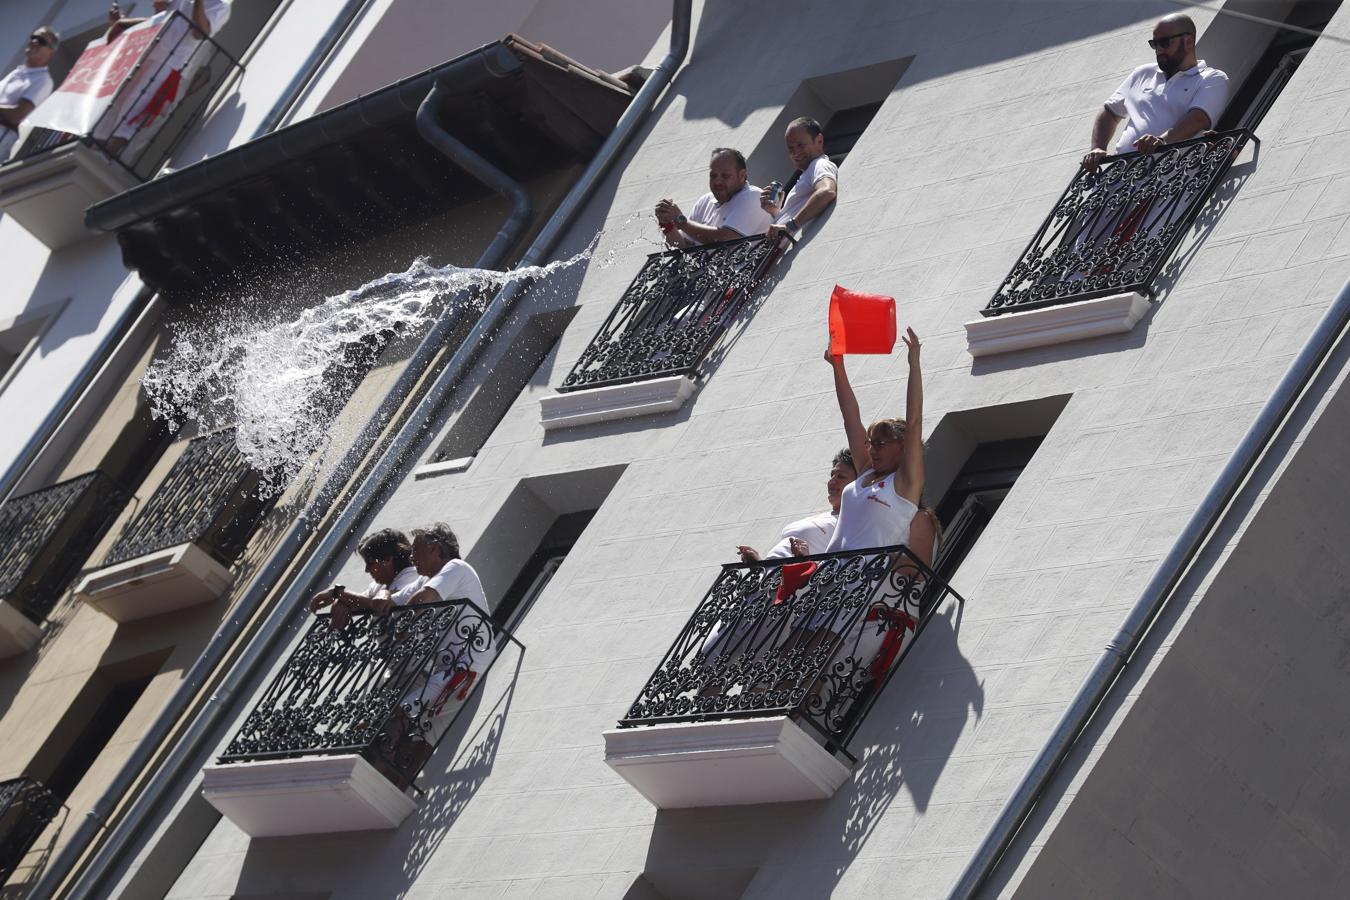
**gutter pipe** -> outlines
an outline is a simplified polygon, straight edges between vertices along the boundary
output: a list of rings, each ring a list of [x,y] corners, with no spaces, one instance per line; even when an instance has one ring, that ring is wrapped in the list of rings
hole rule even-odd
[[[0,478],[0,504],[10,498],[72,416],[80,401],[102,373],[110,359],[117,356],[127,338],[140,330],[136,327],[145,316],[153,311],[151,301],[155,294],[148,288],[142,288],[75,377]],[[275,129],[294,107],[300,96],[341,39],[349,30],[363,7],[374,0],[348,0],[251,138],[255,139]]]
[[[302,610],[296,603],[278,602],[214,693],[203,706],[70,891],[72,897],[97,896],[117,860],[130,851],[133,835],[165,799],[169,789],[208,742],[220,740],[212,732],[231,723],[226,717],[241,686],[261,674],[284,645],[293,620]],[[348,548],[357,528],[375,514],[377,502],[390,490],[394,474],[433,437],[426,425],[463,380],[489,337],[506,319],[525,289],[513,281],[497,294],[347,503],[290,584],[305,586],[317,582],[330,568],[340,565],[339,554]],[[520,261],[527,266],[543,264],[616,162],[682,64],[690,45],[691,0],[673,0],[670,50],[636,94],[614,128]],[[45,872],[30,896],[37,898],[54,896],[57,888],[133,783],[190,705],[193,698],[244,627],[246,612],[232,616],[219,630],[73,838]],[[318,505],[328,491],[323,491],[296,522],[270,558],[267,570],[238,605],[241,611],[259,608],[308,533],[307,521],[329,507]],[[434,87],[417,116],[419,131],[439,149],[458,143],[422,124],[434,108]],[[379,431],[367,426],[362,438]],[[503,242],[501,231],[489,249]],[[341,479],[342,466],[329,480]]]
[[[1262,459],[1284,421],[1350,324],[1350,281],[1346,283],[1314,329],[1207,492],[1139,598],[1101,654],[1055,728],[975,852],[949,896],[949,900],[973,900],[997,868],[1002,857],[1115,682],[1131,660],[1143,638],[1237,494],[1247,476]]]

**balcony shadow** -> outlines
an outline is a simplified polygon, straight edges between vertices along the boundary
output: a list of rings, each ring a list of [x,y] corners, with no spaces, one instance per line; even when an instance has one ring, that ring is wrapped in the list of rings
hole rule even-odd
[[[852,744],[859,757],[853,778],[829,800],[706,809],[664,810],[657,812],[644,871],[645,878],[669,900],[711,900],[740,897],[756,877],[791,877],[791,883],[760,886],[801,897],[829,897],[903,790],[918,816],[925,812],[972,710],[977,720],[984,710],[984,688],[956,645],[961,621],[960,607],[951,605],[930,618],[920,640],[892,683],[875,704]],[[812,848],[812,867],[792,863],[805,845]]]
[[[1228,207],[1232,205],[1242,187],[1257,170],[1260,154],[1260,145],[1252,141],[1253,156],[1250,161],[1231,167],[1197,215],[1181,245],[1165,265],[1155,280],[1155,301],[1148,317],[1165,301],[1211,236]]]
[[[29,896],[30,889],[39,879],[53,856],[58,842],[70,816],[70,809],[63,803],[56,815],[15,869],[9,883],[0,888],[0,900],[20,900]]]

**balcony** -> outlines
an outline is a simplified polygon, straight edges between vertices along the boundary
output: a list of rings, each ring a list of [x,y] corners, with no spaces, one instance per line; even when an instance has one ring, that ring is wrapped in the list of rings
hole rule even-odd
[[[123,507],[127,493],[106,474],[96,471],[26,495],[11,498],[0,506],[0,658],[21,654],[35,646],[41,635],[40,625]]]
[[[1243,129],[1205,135],[1149,154],[1137,152],[1106,158],[1094,173],[1080,169],[978,319],[966,324],[969,348],[974,357],[1129,331],[1148,310],[1166,266],[1206,204],[1210,202],[1249,140],[1258,143],[1250,131]]]
[[[659,808],[720,806],[828,798],[849,777],[855,758],[847,748],[879,695],[894,676],[934,612],[948,594],[964,602],[904,546],[726,565],[617,728],[605,733],[607,764]]]
[[[541,399],[541,422],[547,430],[679,409],[694,391],[700,365],[745,307],[780,251],[779,244],[758,235],[715,244],[651,254],[555,394]]]
[[[0,167],[0,208],[54,250],[93,236],[84,223],[84,209],[154,177],[226,79],[243,67],[211,38],[195,39],[183,15],[175,12],[160,25],[150,22],[124,32],[113,44],[88,47],[58,89],[28,118],[27,135],[8,162]]]
[[[481,684],[507,641],[519,645],[512,635],[494,625],[488,613],[464,599],[394,609],[386,618],[358,613],[343,630],[331,629],[328,615],[318,616],[217,761],[204,770],[203,797],[251,837],[395,829],[417,804],[406,792]]]
[[[100,569],[84,577],[76,591],[81,598],[120,624],[209,602],[221,596],[232,582],[230,566],[240,556],[259,521],[272,506],[272,499],[258,496],[260,477],[245,461],[236,448],[234,429],[227,429],[192,440],[145,505],[120,535]]]
[[[30,778],[21,777],[0,782],[0,885],[6,884],[20,866],[31,847],[61,809],[61,801],[42,784]]]

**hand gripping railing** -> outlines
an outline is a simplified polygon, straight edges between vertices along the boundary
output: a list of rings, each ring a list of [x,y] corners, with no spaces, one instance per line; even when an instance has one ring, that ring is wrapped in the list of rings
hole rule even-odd
[[[846,753],[849,741],[947,594],[965,602],[906,546],[897,546],[726,565],[618,727],[789,715],[810,726],[830,749]]]
[[[785,242],[758,236],[651,254],[557,391],[564,392],[677,375],[694,375],[703,360],[744,307],[764,275],[778,257]]]
[[[990,316],[1130,292],[1154,295],[1155,281],[1199,213],[1212,196],[1247,141],[1256,139],[1248,129],[1208,134],[1162,148],[1150,154],[1135,152],[1105,158],[1095,171],[1079,170],[982,313]]]
[[[332,628],[329,614],[320,614],[266,689],[221,756],[221,763],[318,755],[361,754],[400,788],[411,784],[499,656],[505,642],[519,644],[511,633],[494,624],[489,614],[469,600],[450,600],[397,608],[384,617],[358,612],[343,629]]]

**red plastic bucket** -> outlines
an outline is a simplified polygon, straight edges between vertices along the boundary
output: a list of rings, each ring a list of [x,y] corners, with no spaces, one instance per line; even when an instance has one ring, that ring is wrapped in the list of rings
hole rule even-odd
[[[847,354],[888,354],[892,352],[896,339],[895,299],[891,297],[854,292],[836,285],[831,296],[829,311],[830,353],[836,356]]]

